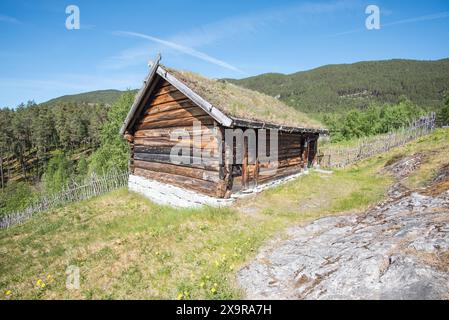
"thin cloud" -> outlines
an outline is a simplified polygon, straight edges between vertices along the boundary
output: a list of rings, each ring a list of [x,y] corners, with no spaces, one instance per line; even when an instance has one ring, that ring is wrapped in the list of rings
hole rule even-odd
[[[258,11],[236,16],[229,17],[222,20],[201,26],[189,31],[180,33],[170,38],[170,41],[192,47],[196,47],[209,44],[216,41],[237,36],[242,36],[242,34],[251,34],[256,35],[263,32],[263,28],[268,28],[273,25],[278,25],[291,20],[295,19],[298,23],[314,15],[331,14],[339,11],[353,8],[356,4],[356,1],[350,0],[344,0],[327,3],[313,2],[309,2],[276,8],[268,10]]]
[[[449,11],[444,11],[446,12],[442,12],[434,14],[417,17],[401,20],[389,23],[383,24],[380,26],[390,26],[417,22],[434,20],[441,19],[449,17]]]
[[[113,56],[107,58],[99,64],[99,67],[103,69],[118,70],[140,64],[144,64],[148,58],[149,52],[156,52],[161,51],[162,48],[158,48],[153,43],[142,46],[135,47],[124,50],[117,54]]]
[[[0,14],[0,22],[10,23],[15,24],[20,24],[21,22],[17,19],[13,17],[8,16],[3,14]]]
[[[416,17],[400,20],[388,23],[381,23],[380,28],[387,27],[398,25],[413,23],[425,21],[429,21],[434,20],[448,18],[449,16],[449,11],[444,11],[446,12],[441,12],[433,14]],[[340,36],[345,35],[366,31],[366,29],[364,28],[358,28],[360,29],[356,29],[343,32],[337,33],[331,36],[332,37]]]
[[[152,36],[140,33],[124,31],[118,31],[113,33],[116,35],[129,36],[145,39],[159,44],[170,48],[180,52],[197,58],[202,60],[222,67],[242,74],[246,74],[243,71],[232,65],[216,58],[210,56],[205,53],[201,52],[190,47],[173,42],[165,40]]]
[[[225,18],[221,20],[194,28],[190,30],[178,33],[164,40],[171,43],[189,48],[197,48],[211,44],[223,40],[231,41],[237,37],[263,35],[265,29],[269,28],[274,25],[278,25],[290,20],[294,19],[299,22],[311,17],[315,15],[330,14],[339,11],[353,8],[357,5],[357,1],[353,0],[341,0],[328,3],[323,3],[309,2],[254,12]],[[146,45],[127,49],[115,55],[108,58],[100,64],[100,67],[107,69],[120,69],[139,64],[144,62],[148,57],[148,52],[153,52],[160,51],[164,45],[160,42],[153,41],[153,45]]]

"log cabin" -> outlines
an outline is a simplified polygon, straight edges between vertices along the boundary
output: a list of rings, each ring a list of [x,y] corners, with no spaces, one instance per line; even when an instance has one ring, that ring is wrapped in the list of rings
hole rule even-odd
[[[256,187],[303,171],[315,164],[319,134],[327,132],[320,124],[293,108],[272,97],[233,84],[223,80],[208,79],[193,73],[171,69],[160,64],[160,55],[153,63],[141,89],[137,94],[120,132],[127,140],[130,146],[129,189],[141,193],[158,203],[184,207],[226,204],[233,194],[246,193]]]

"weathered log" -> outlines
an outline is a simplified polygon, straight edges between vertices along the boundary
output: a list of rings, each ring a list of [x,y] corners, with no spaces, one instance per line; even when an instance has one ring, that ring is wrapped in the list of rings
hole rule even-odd
[[[213,158],[219,161],[219,156],[218,151],[215,146],[195,147],[189,144],[185,145],[177,145],[181,148],[178,151],[177,155],[182,155],[183,151],[185,156],[189,155],[193,156],[198,155],[204,156],[208,158]],[[159,154],[165,154],[169,155],[175,152],[174,146],[166,145],[168,146],[153,145],[149,146],[137,145],[134,148],[134,152],[140,153]]]
[[[213,126],[206,126],[202,125],[193,127],[192,126],[184,127],[186,126],[175,127],[175,126],[167,128],[156,128],[145,130],[140,130],[136,131],[134,135],[136,138],[149,137],[159,137],[161,136],[170,137],[170,135],[176,131],[179,132],[180,130],[185,131],[190,135],[196,134],[200,134],[205,136],[212,135],[216,134],[215,130]]]
[[[217,190],[217,183],[212,182],[179,175],[172,174],[168,174],[163,172],[158,172],[139,168],[135,168],[135,174],[146,178],[151,179],[157,180],[161,182],[172,184],[183,188],[187,188],[212,196],[216,196]]]
[[[139,153],[135,153],[134,158],[136,160],[158,162],[163,163],[174,164],[182,166],[189,166],[208,170],[212,170],[219,171],[219,161],[215,158],[210,158],[184,157],[180,156],[176,158],[183,163],[174,163],[172,157],[166,154],[157,154]]]
[[[199,141],[188,139],[173,140],[166,138],[136,138],[135,141],[136,146],[141,146],[146,147],[144,146],[152,147],[150,146],[159,147],[169,147],[171,148],[175,146],[192,148],[193,147],[197,149],[203,149],[216,151],[218,154],[219,147],[215,140],[211,140],[215,138],[210,136],[210,140],[203,140]]]
[[[168,94],[164,94],[154,97],[155,98],[151,101],[151,105],[154,106],[164,103],[171,102],[187,98],[184,94],[177,90]]]
[[[146,115],[151,114],[155,114],[161,112],[171,111],[189,107],[197,107],[196,105],[187,98],[185,99],[178,100],[176,101],[163,103],[156,106],[149,105],[145,112]]]
[[[207,114],[201,109],[195,106],[190,106],[192,107],[188,107],[171,110],[166,110],[158,112],[147,113],[141,120],[142,123],[158,121],[191,117],[206,116]]]
[[[213,182],[218,182],[221,180],[219,176],[219,172],[196,168],[163,163],[136,160],[134,164],[135,168],[140,168],[158,172],[162,172],[170,174],[180,175],[197,179]]]
[[[209,115],[204,116],[196,116],[186,117],[178,119],[174,119],[158,121],[144,122],[139,123],[136,130],[142,130],[146,129],[159,128],[179,126],[188,126],[192,127],[195,122],[199,122],[203,125],[213,125],[214,121]]]

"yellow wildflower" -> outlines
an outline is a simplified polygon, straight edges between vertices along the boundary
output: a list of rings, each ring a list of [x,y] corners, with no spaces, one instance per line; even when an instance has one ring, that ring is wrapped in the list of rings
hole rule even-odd
[[[44,288],[46,285],[42,279],[38,279],[36,283],[36,286],[42,288]]]
[[[205,284],[204,282],[201,282],[199,286],[201,287],[199,288],[204,288]]]
[[[183,295],[182,291],[181,293],[178,293],[177,300],[182,300],[183,296]]]
[[[13,293],[9,290],[6,290],[5,295],[7,296],[9,296]]]
[[[211,293],[215,294],[217,290],[216,289],[215,287],[214,287],[210,289]]]

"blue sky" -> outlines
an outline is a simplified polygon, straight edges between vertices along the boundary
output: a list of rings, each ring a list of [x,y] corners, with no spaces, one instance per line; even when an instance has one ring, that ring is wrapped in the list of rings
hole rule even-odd
[[[231,1],[189,1],[185,0],[157,1],[72,1],[0,0],[0,107],[6,106],[13,107],[30,99],[40,102],[62,95],[109,88],[122,89],[139,87],[148,70],[147,62],[158,53],[162,52],[162,63],[177,68],[191,70],[213,78],[228,77],[239,78],[267,72],[290,73],[329,64],[396,58],[431,60],[449,57],[449,1],[365,1],[353,0],[319,1],[269,1],[259,0]],[[371,4],[378,5],[381,13],[381,30],[366,30],[365,25],[365,8]],[[65,26],[67,5],[79,6],[81,30],[67,30]]]

